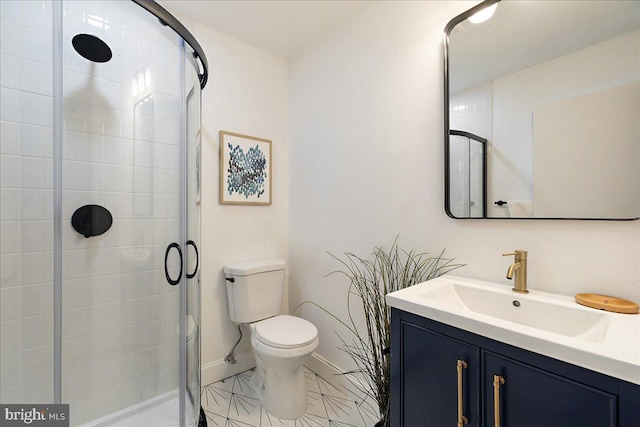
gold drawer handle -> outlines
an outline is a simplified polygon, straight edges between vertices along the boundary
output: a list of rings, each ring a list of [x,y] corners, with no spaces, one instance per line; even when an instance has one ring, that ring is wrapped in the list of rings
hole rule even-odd
[[[505,379],[498,375],[494,375],[493,381],[494,395],[494,413],[495,427],[500,427],[501,423],[500,418],[500,386],[505,384]]]
[[[467,418],[463,414],[463,369],[467,369],[467,363],[462,360],[457,360],[457,427],[462,427],[468,423]]]

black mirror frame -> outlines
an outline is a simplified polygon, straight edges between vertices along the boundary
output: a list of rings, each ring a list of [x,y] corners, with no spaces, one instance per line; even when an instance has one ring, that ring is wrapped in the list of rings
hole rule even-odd
[[[640,217],[628,218],[537,218],[533,217],[525,218],[495,217],[491,217],[487,216],[487,210],[483,209],[483,217],[457,217],[452,214],[450,210],[450,166],[449,161],[450,157],[449,140],[451,131],[449,110],[450,106],[449,99],[449,37],[452,31],[457,25],[478,12],[488,7],[501,1],[502,0],[486,0],[450,20],[445,27],[443,36],[444,78],[444,172],[444,208],[445,212],[450,218],[463,220],[468,219],[519,220],[578,220],[601,221],[632,221],[639,220]],[[486,192],[486,157],[484,161],[485,194]],[[486,193],[484,203],[486,204]]]

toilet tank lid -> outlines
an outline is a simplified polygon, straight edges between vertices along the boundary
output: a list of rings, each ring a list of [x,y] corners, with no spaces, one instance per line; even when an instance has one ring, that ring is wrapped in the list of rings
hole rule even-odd
[[[286,263],[284,259],[278,258],[269,258],[271,259],[266,259],[242,262],[228,265],[224,267],[224,273],[228,275],[239,276],[244,276],[258,273],[281,270],[285,270]]]

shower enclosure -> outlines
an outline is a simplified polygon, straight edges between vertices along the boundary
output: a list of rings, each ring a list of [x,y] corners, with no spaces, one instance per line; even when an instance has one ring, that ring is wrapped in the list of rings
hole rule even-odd
[[[449,159],[449,200],[446,206],[450,206],[451,214],[457,218],[487,218],[487,163],[486,148],[487,140],[469,132],[457,130],[450,130],[448,143]]]
[[[207,80],[207,61],[198,42],[178,21],[153,1],[1,0],[0,5],[0,128],[0,404],[69,404],[70,425],[140,425],[197,426],[200,409],[200,294],[198,250],[200,243],[200,184],[199,179],[201,91]]]

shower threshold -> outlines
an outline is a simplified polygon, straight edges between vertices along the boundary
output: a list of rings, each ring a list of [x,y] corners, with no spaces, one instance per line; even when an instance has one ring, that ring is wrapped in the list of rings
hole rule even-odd
[[[174,427],[179,425],[179,409],[178,390],[174,390],[140,403],[89,422],[78,427],[101,427],[105,426],[122,427]]]

